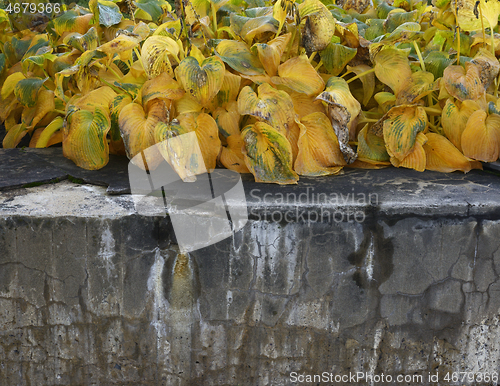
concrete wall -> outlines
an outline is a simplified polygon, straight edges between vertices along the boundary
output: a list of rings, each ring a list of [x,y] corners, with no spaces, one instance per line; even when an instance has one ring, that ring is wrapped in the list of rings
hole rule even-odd
[[[410,211],[399,216],[364,211],[363,222],[275,222],[252,217],[243,230],[221,242],[188,255],[178,254],[169,220],[155,212],[148,216],[136,215],[130,196],[109,198],[102,188],[66,183],[0,193],[0,385],[294,385],[291,373],[311,375],[327,372],[339,376],[357,372],[381,376],[422,375],[422,381],[396,384],[474,384],[469,381],[445,382],[446,372],[500,373],[500,219],[484,213],[466,216],[424,215]],[[328,382],[318,384],[365,384],[344,378],[344,382]]]

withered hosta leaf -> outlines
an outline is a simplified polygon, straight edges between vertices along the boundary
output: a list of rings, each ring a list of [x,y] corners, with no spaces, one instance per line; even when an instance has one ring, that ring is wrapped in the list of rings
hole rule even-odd
[[[278,67],[278,72],[279,76],[275,76],[270,79],[277,85],[282,85],[287,87],[294,91],[304,93],[310,96],[318,94],[325,86],[323,79],[321,77],[312,66],[304,55],[290,59]]]
[[[426,169],[441,172],[452,172],[458,170],[467,173],[471,168],[470,163],[464,155],[446,138],[436,133],[426,133],[427,141],[423,146],[426,154]]]
[[[302,118],[299,124],[300,129],[300,133],[298,141],[298,154],[294,164],[294,169],[300,175],[314,176],[321,175],[337,174],[342,170],[342,166],[346,164],[337,139],[332,127],[329,119],[325,114],[317,112]]]
[[[130,160],[142,151],[155,144],[154,135],[154,129],[159,122],[167,122],[167,112],[163,101],[159,100],[149,106],[147,113],[143,108],[141,104],[135,103],[131,103],[123,107],[119,115],[119,126],[122,138],[123,138],[127,155]],[[154,168],[156,165],[149,165]]]
[[[383,135],[387,150],[390,156],[402,161],[413,150],[418,133],[424,131],[428,124],[427,114],[423,108],[419,106],[398,106],[394,107],[388,112],[387,117],[383,124]]]
[[[223,85],[225,70],[224,64],[219,58],[214,56],[206,59],[200,64],[197,59],[191,57],[187,57],[183,59],[176,71],[177,78],[184,88],[184,90],[200,103],[202,106],[206,106],[217,94]]]
[[[441,120],[443,131],[446,136],[455,146],[458,150],[462,151],[461,139],[463,131],[464,131],[470,116],[476,111],[480,110],[480,106],[475,102],[470,100],[464,100],[463,102],[457,101],[454,102],[452,99],[448,99],[442,111]]]
[[[466,62],[464,67],[457,65],[449,66],[444,70],[443,77],[444,86],[450,95],[462,101],[467,99],[476,100],[483,96],[485,92],[485,88],[481,79],[480,67],[470,62]]]
[[[244,142],[244,156],[246,165],[255,178],[256,182],[261,182],[283,184],[296,184],[299,178],[297,174],[292,167],[292,150],[289,142],[284,135],[266,123],[262,122],[258,122],[253,125],[248,126],[244,128],[241,134]]]
[[[195,131],[203,157],[206,170],[210,172],[215,169],[217,157],[220,151],[221,143],[219,137],[219,130],[216,122],[210,115],[203,113],[198,114],[194,113],[184,114],[178,116],[177,118],[181,126],[190,132]]]
[[[492,114],[488,116],[486,112],[482,110],[478,110],[471,114],[462,135],[461,142],[463,154],[467,157],[484,162],[492,162],[498,160],[500,149],[500,116],[496,114]]]
[[[109,148],[106,136],[110,128],[110,120],[107,112],[97,107],[94,112],[83,110],[76,111],[68,117],[67,121],[63,134],[63,153],[65,157],[71,159],[78,166],[88,170],[95,170],[103,167],[109,162]]]
[[[294,108],[293,103],[290,97],[286,92],[277,90],[272,87],[268,84],[262,84],[258,89],[258,93],[254,92],[251,87],[247,86],[242,89],[238,98],[238,110],[241,115],[250,115],[255,117],[259,120],[264,121],[283,134],[286,134],[287,126],[291,125],[294,120]]]

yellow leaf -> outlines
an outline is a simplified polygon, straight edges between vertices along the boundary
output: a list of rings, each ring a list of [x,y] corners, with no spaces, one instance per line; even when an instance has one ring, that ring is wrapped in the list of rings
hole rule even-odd
[[[276,38],[266,43],[261,43],[255,44],[252,48],[252,50],[256,50],[259,58],[266,72],[269,76],[273,76],[277,75],[278,67],[280,64],[281,58],[288,44],[292,34],[291,33],[287,33]]]
[[[154,78],[164,72],[167,72],[170,76],[174,76],[170,60],[168,54],[177,57],[179,51],[179,47],[173,39],[167,36],[155,35],[146,39],[141,50],[141,60],[145,71],[149,79]]]
[[[304,117],[299,124],[300,130],[300,134],[298,142],[298,154],[294,166],[295,171],[300,175],[312,176],[338,174],[346,163],[340,150],[338,141],[328,117],[324,113],[317,112]]]
[[[213,117],[218,125],[219,131],[225,138],[232,136],[240,134],[239,124],[240,116],[238,109],[237,102],[233,101],[225,107],[220,107],[216,109],[213,113]]]
[[[471,169],[470,163],[464,155],[446,138],[438,134],[431,133],[426,134],[428,141],[423,145],[426,155],[426,169],[441,172],[452,172],[456,170],[460,170],[466,173]]]
[[[223,107],[227,104],[235,101],[240,91],[241,77],[230,72],[225,70],[223,83],[217,95],[217,106]]]
[[[245,163],[243,154],[241,150],[244,145],[243,139],[239,133],[235,135],[232,135],[227,138],[228,146],[223,146],[221,151],[220,158],[220,162],[228,169],[235,171],[239,173],[250,173],[250,172]]]
[[[476,65],[479,69],[480,74],[480,78],[482,82],[485,89],[489,87],[498,75],[500,69],[500,65],[498,59],[488,50],[482,47],[471,62]]]
[[[426,165],[426,153],[423,146],[427,141],[427,137],[423,133],[419,132],[416,137],[414,146],[407,156],[401,161],[395,157],[391,157],[391,162],[394,166],[399,167],[403,167],[413,169],[420,172],[424,172]]]
[[[483,96],[485,92],[485,89],[480,77],[480,72],[479,67],[472,63],[466,61],[465,66],[465,70],[462,66],[456,65],[448,66],[443,73],[443,80],[445,88],[450,95],[462,101],[467,99],[476,100]]]
[[[326,90],[316,98],[325,102],[327,112],[339,142],[340,148],[348,164],[352,163],[356,159],[357,155],[349,144],[350,138],[354,139],[355,123],[358,115],[361,110],[361,106],[357,100],[351,94],[347,83],[344,79],[337,77],[332,77],[327,81]]]
[[[225,70],[223,62],[217,57],[213,56],[204,60],[200,65],[196,59],[192,57],[187,57],[183,59],[176,71],[176,77],[183,87],[185,91],[197,100],[202,106],[206,106],[217,94],[223,85]]]
[[[410,82],[397,93],[396,105],[407,104],[411,104],[416,102],[425,96],[439,89],[439,82],[434,82],[434,76],[431,72],[419,71],[412,74]]]
[[[219,137],[219,132],[217,124],[213,118],[210,115],[203,113],[198,114],[190,113],[177,116],[178,123],[189,132],[194,131],[197,137],[205,165],[205,169],[209,172],[213,171],[216,166],[216,161],[220,150],[221,144]],[[156,137],[157,141],[162,138]]]
[[[256,182],[261,182],[283,184],[296,184],[299,178],[292,168],[292,150],[289,142],[284,135],[266,123],[262,122],[258,122],[244,128],[241,135],[244,141],[245,146],[243,152],[245,159],[245,164],[254,176]]]
[[[174,101],[174,103],[175,109],[178,114],[184,114],[189,113],[200,112],[203,108],[203,106],[193,97],[188,93],[185,93],[183,97],[179,99]]]
[[[19,123],[10,128],[3,140],[3,148],[14,148],[18,145],[21,140],[28,132],[28,131],[25,125],[21,123]]]
[[[103,52],[109,55],[112,55],[116,53],[120,53],[126,51],[131,50],[139,45],[140,41],[136,37],[120,34],[112,40],[100,46],[98,50]]]
[[[93,113],[97,107],[104,111],[109,115],[109,108],[110,104],[117,95],[115,91],[108,86],[104,86],[90,92],[82,97],[78,96],[73,97],[67,104],[67,114],[76,109],[84,109],[89,111]]]
[[[144,83],[141,94],[142,94],[142,105],[145,106],[150,102],[157,99],[170,100],[177,100],[181,98],[185,93],[181,86],[167,73],[162,73],[161,75]]]
[[[130,160],[142,151],[155,144],[154,134],[154,130],[158,122],[167,122],[167,112],[162,101],[159,100],[151,105],[147,113],[146,113],[141,105],[136,103],[131,103],[123,107],[119,115],[119,124],[121,135],[124,141],[127,156]],[[157,165],[149,165],[154,169]]]
[[[451,0],[451,8],[455,14],[457,19],[457,23],[463,31],[471,31],[480,30],[483,26],[493,28],[498,24],[498,17],[500,13],[500,2],[497,0],[482,0],[478,1],[472,0]],[[480,16],[482,13],[482,21]]]
[[[466,157],[485,162],[493,162],[497,160],[499,156],[500,146],[500,116],[496,114],[492,114],[488,116],[486,112],[482,110],[478,110],[471,114],[462,135],[461,142],[463,153]]]
[[[262,121],[266,122],[282,134],[286,134],[287,127],[293,123],[294,119],[293,103],[290,97],[286,92],[277,90],[272,87],[268,84],[263,84],[258,87],[258,94],[253,91],[251,87],[247,86],[242,89],[238,98],[238,110],[241,115],[251,115]]]
[[[287,61],[278,67],[278,76],[274,76],[271,78],[274,84],[279,85],[283,85],[297,92],[304,93],[309,96],[316,95],[322,91],[325,86],[323,79],[321,77],[310,63],[305,55],[304,55],[287,60]]]
[[[43,148],[53,145],[53,137],[56,132],[62,133],[61,129],[63,128],[64,120],[62,117],[56,117],[51,123],[42,130],[38,139],[36,143],[36,148]],[[60,142],[62,142],[62,136]]]
[[[419,106],[414,106],[405,105],[393,107],[388,113],[387,118],[383,124],[383,135],[388,154],[401,162],[411,153],[415,146],[418,133],[424,131],[428,124],[427,115],[424,109]]]
[[[441,120],[443,131],[446,136],[458,150],[462,151],[461,140],[462,134],[472,113],[480,109],[480,106],[476,102],[469,100],[465,100],[462,102],[458,101],[454,102],[452,99],[448,99],[442,111]]]
[[[323,105],[320,100],[317,100],[313,97],[308,96],[305,94],[296,92],[292,92],[289,94],[292,100],[295,112],[299,117],[299,119],[315,112],[319,112],[326,113],[326,111]]]
[[[307,0],[299,6],[301,17],[305,14],[304,10],[309,7],[314,7],[316,8],[315,12],[309,13],[305,16],[306,20],[302,35],[302,45],[306,48],[306,52],[310,53],[323,50],[328,46],[335,31],[335,20],[326,6],[318,0]]]
[[[109,148],[106,136],[110,128],[110,119],[106,112],[97,107],[94,112],[83,110],[76,111],[68,117],[68,121],[63,133],[63,155],[67,158],[71,159],[77,166],[89,170],[96,170],[105,166],[109,160]]]
[[[26,79],[26,77],[20,72],[15,72],[7,77],[5,80],[1,89],[1,94],[2,99],[7,99],[14,91],[15,87],[20,80]]]
[[[196,181],[196,175],[207,172],[203,159],[198,139],[195,132],[182,126],[176,119],[168,123],[160,122],[156,125],[154,132],[154,136],[157,143],[157,148],[162,157],[168,162],[178,175],[184,182],[192,182]],[[157,152],[150,152],[146,158],[153,158],[153,163]]]

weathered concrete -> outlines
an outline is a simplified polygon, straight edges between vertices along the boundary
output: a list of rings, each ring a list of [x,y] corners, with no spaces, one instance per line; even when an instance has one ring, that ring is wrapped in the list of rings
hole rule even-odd
[[[228,239],[185,256],[178,253],[171,225],[160,209],[152,206],[150,215],[136,215],[131,196],[107,197],[103,188],[67,182],[0,193],[0,385],[294,385],[290,373],[347,375],[356,371],[376,375],[423,375],[422,381],[377,384],[475,384],[469,380],[445,382],[446,372],[500,373],[500,178],[477,171],[468,175],[409,172],[393,169],[385,171],[355,171],[333,178],[305,179],[296,187],[279,187],[245,182],[250,218],[244,229]],[[317,199],[319,193],[338,193],[338,201]],[[302,200],[292,202],[293,194],[305,193]],[[333,213],[351,213],[340,221]],[[366,384],[346,381],[319,384]],[[439,383],[428,380],[438,372]],[[354,193],[354,200],[339,198]]]

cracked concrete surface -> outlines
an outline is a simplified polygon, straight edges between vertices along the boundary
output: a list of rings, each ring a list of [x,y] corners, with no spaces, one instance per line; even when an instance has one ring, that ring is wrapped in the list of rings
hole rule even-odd
[[[360,371],[375,374],[423,374],[452,371],[500,372],[500,220],[497,209],[500,198],[498,179],[485,184],[456,174],[438,180],[409,182],[399,176],[382,188],[376,212],[366,209],[365,222],[279,222],[251,219],[242,231],[225,240],[187,255],[179,255],[168,219],[155,207],[149,216],[136,215],[131,196],[108,197],[102,188],[64,183],[0,193],[0,385],[291,385],[290,373],[319,374],[325,371],[337,374]],[[441,193],[450,197],[435,214],[420,209],[428,200],[435,202]],[[251,208],[261,212],[265,202],[249,201]],[[469,209],[461,204],[469,191]],[[446,208],[461,207],[460,212],[446,212]],[[273,187],[274,193],[290,190]]]

